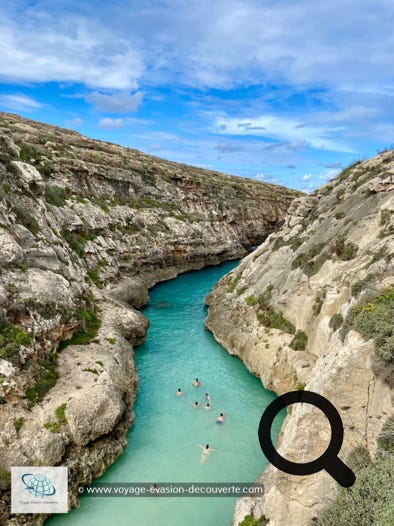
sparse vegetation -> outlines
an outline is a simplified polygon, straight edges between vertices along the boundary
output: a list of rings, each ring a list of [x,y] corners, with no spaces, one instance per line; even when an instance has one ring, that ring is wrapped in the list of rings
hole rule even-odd
[[[358,296],[365,287],[376,279],[376,274],[368,274],[366,277],[353,283],[351,287],[351,295],[354,297]]]
[[[308,252],[299,254],[292,262],[292,269],[301,268],[306,275],[310,277],[318,272],[328,258],[328,253],[322,252],[326,245],[325,243],[320,243],[312,246]]]
[[[47,422],[43,424],[45,428],[49,430],[53,433],[56,433],[60,431],[60,425],[58,422],[52,421],[54,422]]]
[[[66,420],[65,412],[67,405],[67,403],[64,403],[62,404],[56,408],[55,413],[55,415],[59,424],[62,425],[66,423],[67,423],[67,418]]]
[[[101,325],[101,322],[97,315],[95,306],[93,302],[90,298],[84,298],[87,303],[87,308],[80,309],[76,312],[76,316],[80,321],[81,323],[79,328],[71,338],[62,342],[59,346],[59,351],[63,350],[70,345],[84,345],[89,343],[96,338],[99,329]]]
[[[71,232],[64,229],[61,233],[62,237],[66,240],[70,247],[79,257],[83,258],[85,254],[85,250],[84,247],[87,242],[91,240],[94,240],[96,236],[94,232],[84,230],[79,232]]]
[[[40,227],[37,221],[33,215],[29,211],[24,208],[17,206],[13,207],[13,211],[16,217],[16,222],[23,225],[35,235],[40,232]]]
[[[266,526],[268,523],[267,519],[264,516],[259,519],[255,519],[252,515],[247,515],[243,520],[243,521],[238,523],[238,526]]]
[[[265,298],[268,296],[270,297],[271,291],[268,287],[260,298],[259,297],[258,304],[258,310],[256,315],[260,323],[264,326],[268,328],[277,329],[291,334],[295,334],[295,328],[293,324],[283,316],[284,315],[280,312],[275,311]]]
[[[19,431],[23,425],[25,421],[24,417],[17,418],[19,419],[14,420],[13,424],[16,431]]]
[[[340,488],[338,495],[329,507],[323,510],[318,519],[313,523],[317,526],[369,525],[390,526],[394,523],[394,502],[392,498],[394,491],[394,457],[392,453],[394,449],[393,417],[385,424],[381,435],[378,440],[379,450],[376,461],[372,462],[365,448],[357,447],[349,457],[347,462],[356,474],[356,483],[350,488]]]
[[[329,327],[336,331],[342,326],[344,319],[342,315],[343,314],[337,313],[330,318],[329,325]]]
[[[322,293],[318,293],[315,299],[315,302],[313,306],[312,305],[312,310],[314,315],[317,316],[320,314],[324,301],[324,296]]]
[[[59,376],[57,369],[57,361],[58,357],[56,353],[53,353],[41,363],[39,377],[36,383],[33,387],[26,389],[25,396],[29,403],[27,407],[31,408],[36,403],[42,401],[45,395],[56,383]]]
[[[257,298],[254,297],[256,296],[251,295],[247,297],[245,301],[246,301],[247,305],[253,307],[251,306],[255,306],[258,302]]]
[[[9,361],[15,365],[19,363],[19,353],[21,346],[27,347],[31,342],[31,337],[24,331],[7,322],[2,315],[0,318],[0,358],[2,358]]]
[[[102,288],[103,285],[102,284],[98,274],[98,269],[97,267],[93,269],[88,269],[86,275],[87,273],[87,279],[91,281],[93,283],[99,288]]]
[[[360,303],[355,306],[352,312],[352,323],[355,329],[362,334],[365,339],[374,339],[376,351],[377,355],[385,361],[390,363],[394,363],[394,328],[393,324],[394,314],[394,286],[386,288],[383,293],[377,296],[371,301],[367,303]]]
[[[19,157],[21,161],[26,162],[33,162],[33,161],[37,162],[41,159],[41,155],[40,151],[36,149],[33,145],[26,143],[22,143]]]
[[[293,339],[290,343],[289,345],[292,349],[297,351],[301,350],[305,350],[307,344],[308,338],[307,334],[303,331],[297,331]]]
[[[63,207],[66,203],[67,194],[65,189],[56,185],[52,184],[45,184],[45,198],[48,203],[58,207]]]
[[[234,291],[240,279],[240,276],[238,276],[234,278],[233,279],[229,277],[227,280],[227,292],[230,293]]]

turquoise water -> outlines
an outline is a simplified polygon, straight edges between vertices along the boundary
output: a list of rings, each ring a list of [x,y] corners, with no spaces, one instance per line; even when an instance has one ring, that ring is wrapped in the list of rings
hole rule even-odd
[[[183,275],[173,280],[152,288],[149,306],[143,311],[151,323],[145,343],[135,350],[136,362],[140,383],[135,409],[136,419],[129,433],[129,443],[124,453],[98,481],[102,482],[253,482],[266,464],[258,442],[257,429],[262,412],[275,395],[263,388],[260,381],[249,373],[240,360],[228,354],[203,327],[207,311],[202,300],[217,281],[234,267],[235,263],[226,264]],[[53,526],[127,526],[230,526],[235,498],[229,497],[181,497],[97,498],[81,497],[81,508],[68,514],[52,517],[46,524]],[[202,463],[200,444],[208,444],[215,449]],[[205,391],[211,396],[212,411],[203,410]],[[214,420],[220,412],[226,412],[225,422],[218,426]],[[191,385],[197,376],[203,385],[197,389]],[[180,398],[174,395],[179,387],[185,392]],[[273,436],[277,435],[281,422],[277,421]],[[197,400],[201,407],[195,410],[192,403]]]

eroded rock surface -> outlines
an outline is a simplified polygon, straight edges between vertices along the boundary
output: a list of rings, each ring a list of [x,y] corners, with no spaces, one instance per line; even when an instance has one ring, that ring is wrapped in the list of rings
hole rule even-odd
[[[358,304],[394,285],[393,259],[394,245],[394,152],[388,151],[344,171],[341,176],[317,190],[313,196],[296,199],[291,204],[283,227],[243,260],[238,267],[220,281],[207,298],[209,313],[206,324],[217,340],[231,353],[240,357],[252,373],[261,378],[265,387],[279,394],[296,389],[312,390],[325,396],[339,409],[345,428],[345,439],[340,455],[344,460],[356,446],[365,446],[373,457],[376,450],[376,440],[386,420],[392,415],[394,378],[392,362],[380,359],[373,339],[365,340],[352,324],[352,309]],[[269,465],[260,477],[266,488],[265,497],[238,501],[234,517],[235,526],[249,513],[258,519],[264,514],[270,526],[306,526],[335,495],[337,485],[326,472],[304,477],[288,475]],[[286,418],[279,439],[279,451],[285,457],[301,463],[318,457],[329,443],[330,429],[311,405],[296,404]]]

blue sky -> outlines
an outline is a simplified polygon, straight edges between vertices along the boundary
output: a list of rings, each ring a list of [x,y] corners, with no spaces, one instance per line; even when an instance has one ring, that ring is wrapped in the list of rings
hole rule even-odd
[[[341,168],[358,159],[375,155],[378,150],[394,144],[394,3],[390,0],[331,0],[327,2],[316,0],[126,0],[93,1],[0,0],[0,110],[14,112],[30,118],[74,129],[85,135],[122,144],[165,158],[309,191],[336,175]]]

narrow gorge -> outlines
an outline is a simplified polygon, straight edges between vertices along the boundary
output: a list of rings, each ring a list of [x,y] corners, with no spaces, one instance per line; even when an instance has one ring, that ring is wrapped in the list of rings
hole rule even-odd
[[[149,287],[183,272],[243,257],[281,225],[291,201],[301,194],[284,188],[166,161],[123,147],[86,138],[76,133],[9,114],[0,113],[0,265],[0,491],[0,523],[6,526],[41,525],[47,517],[40,515],[10,516],[10,466],[63,465],[69,468],[70,507],[78,506],[77,487],[99,476],[124,451],[128,431],[134,420],[133,406],[138,384],[132,348],[144,340],[148,322],[136,309],[147,304]]]

